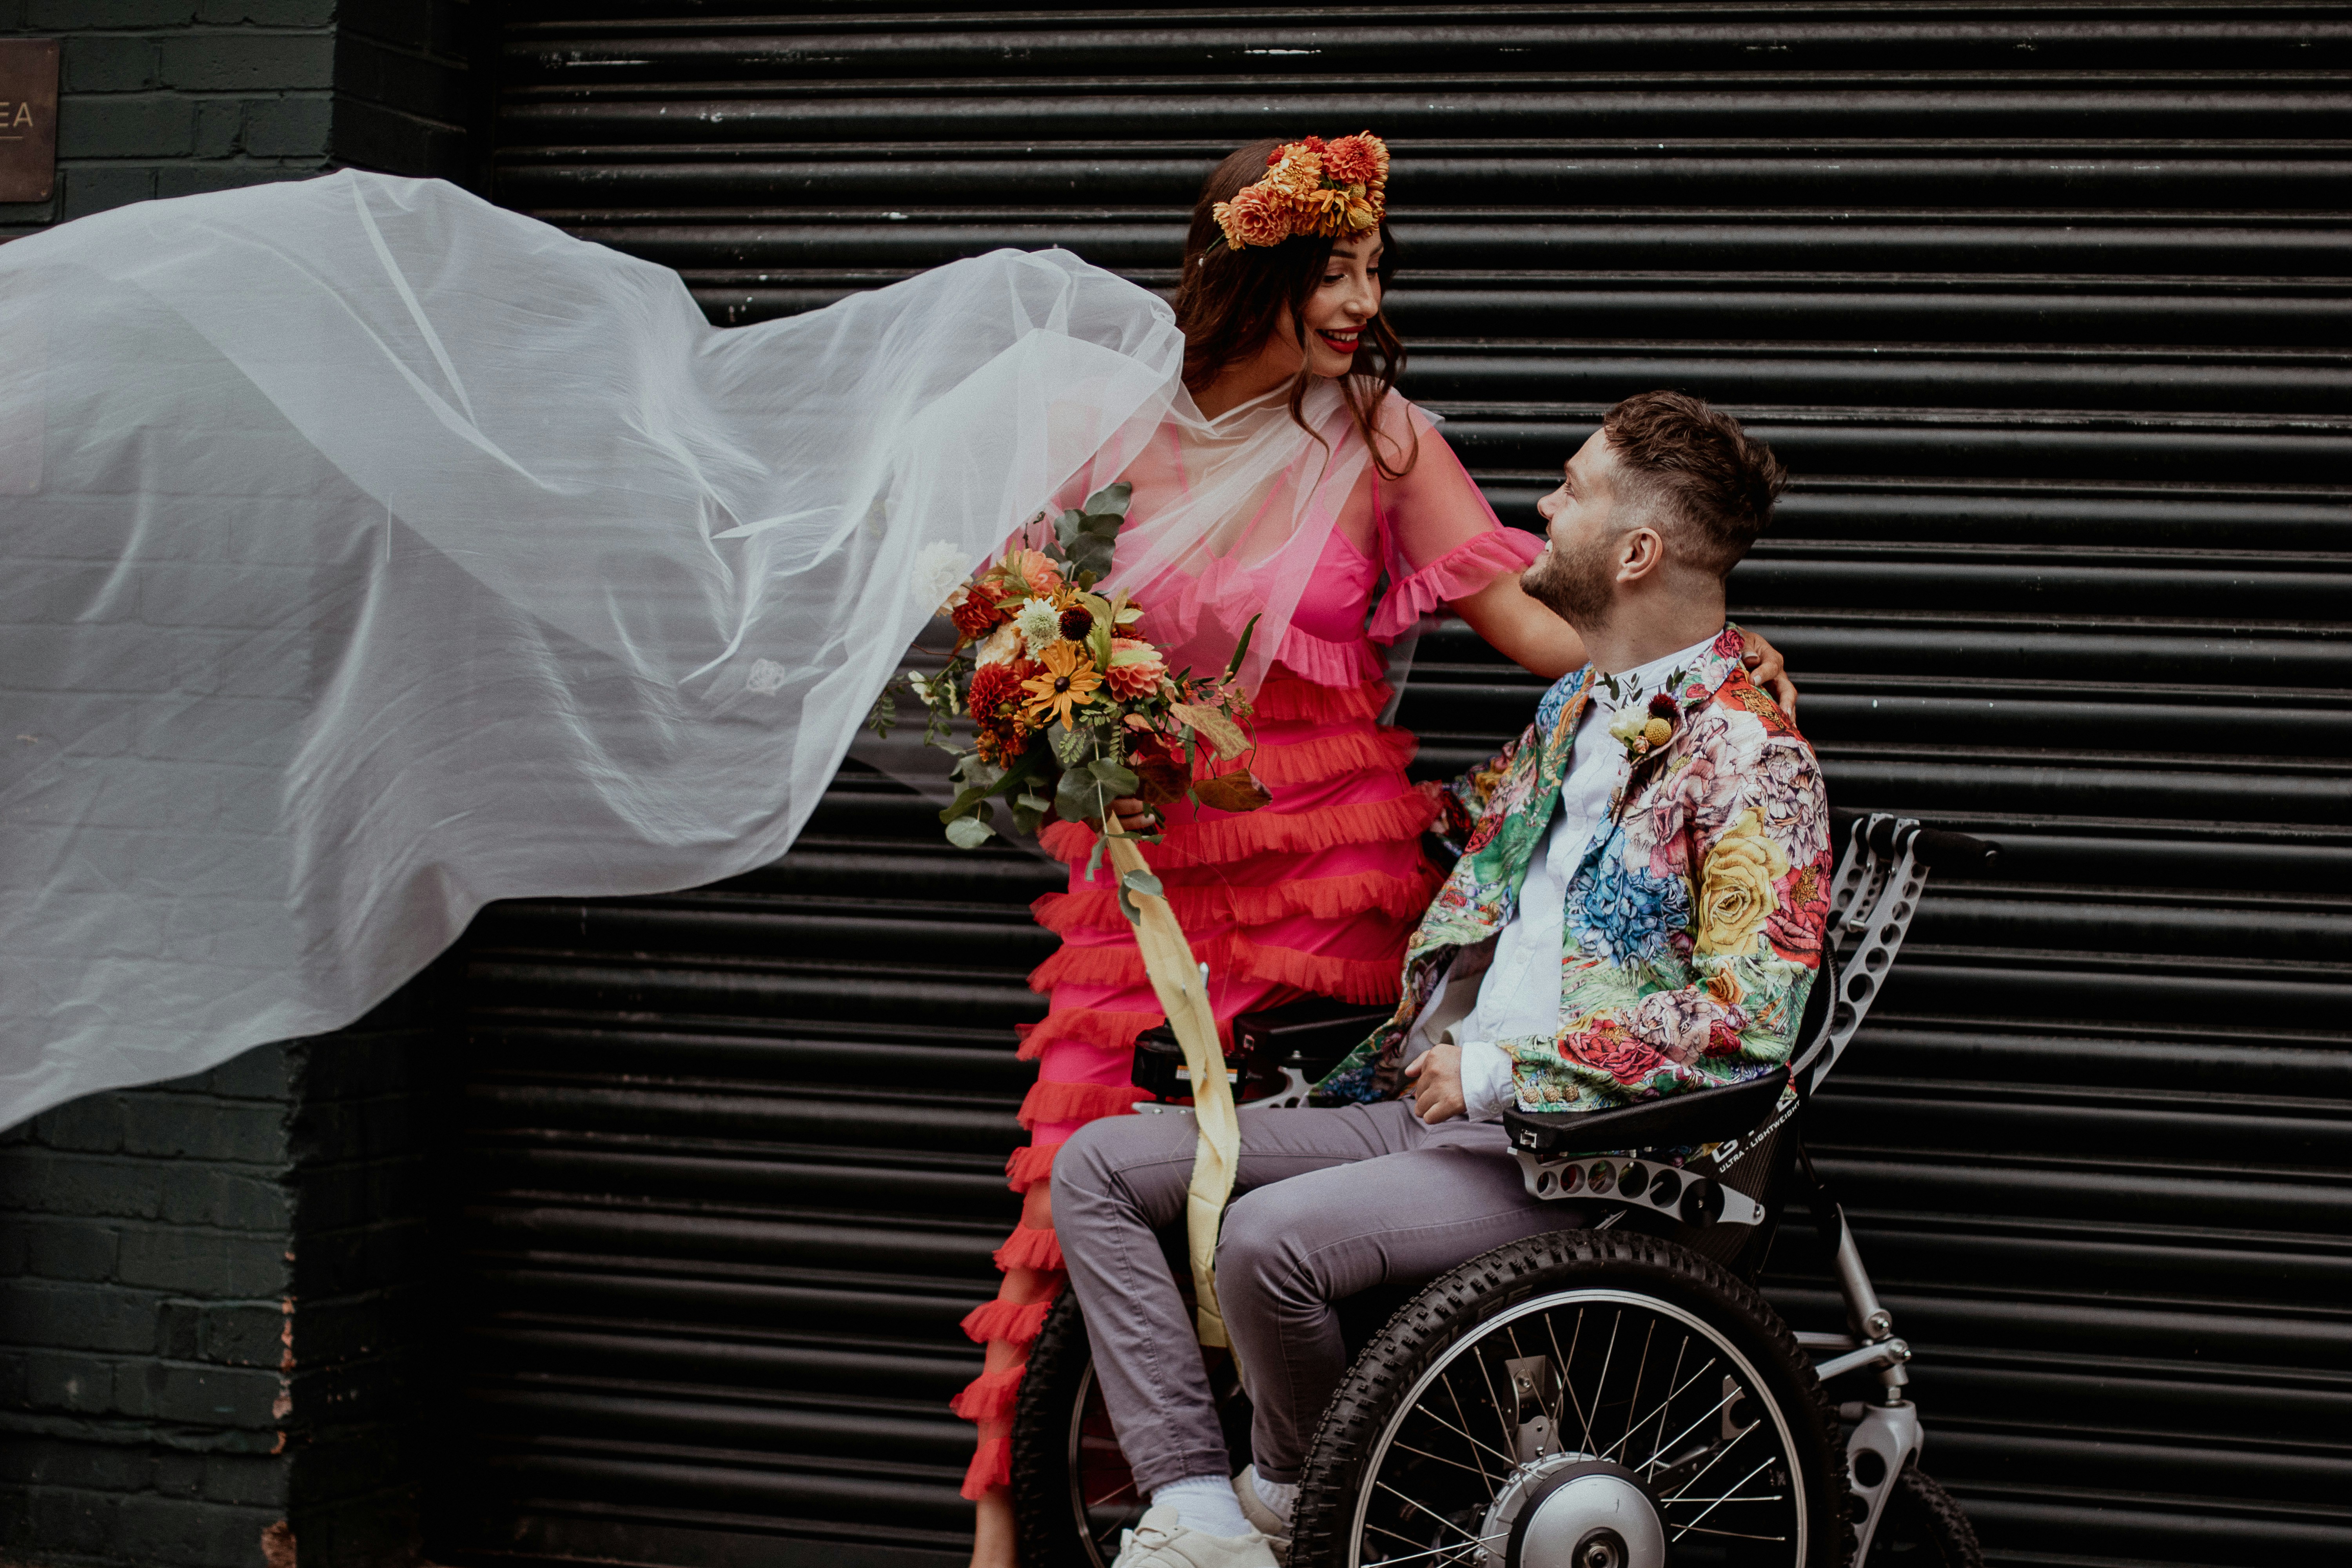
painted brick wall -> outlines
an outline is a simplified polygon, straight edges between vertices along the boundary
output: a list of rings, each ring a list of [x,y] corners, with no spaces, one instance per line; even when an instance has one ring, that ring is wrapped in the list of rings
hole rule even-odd
[[[436,1032],[429,975],[358,1025],[331,1036],[262,1047],[191,1079],[79,1100],[0,1135],[0,1561],[189,1568],[367,1568],[415,1560],[416,1447],[424,1404]]]
[[[0,0],[0,34],[62,39],[58,185],[49,203],[0,205],[0,237],[136,201],[311,175],[343,165],[473,182],[467,131],[476,100],[467,67],[478,15],[488,6],[465,0]]]
[[[193,1079],[76,1101],[0,1134],[0,1568],[385,1568],[415,1563],[429,1259],[429,1091],[438,1046],[429,974],[350,1030],[262,1048]],[[116,205],[356,166],[470,183],[468,54],[481,6],[460,0],[0,0],[0,34],[61,38],[58,187],[48,203],[0,206],[0,238]]]

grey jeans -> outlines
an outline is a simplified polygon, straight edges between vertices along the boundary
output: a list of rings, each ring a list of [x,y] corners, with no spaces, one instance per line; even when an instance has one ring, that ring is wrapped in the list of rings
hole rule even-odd
[[[1337,1109],[1242,1110],[1237,1193],[1221,1228],[1217,1290],[1254,1408],[1253,1458],[1260,1474],[1272,1481],[1296,1481],[1320,1414],[1347,1370],[1347,1354],[1333,1302],[1377,1285],[1422,1283],[1496,1246],[1585,1222],[1578,1207],[1528,1197],[1498,1123],[1423,1125],[1402,1101]],[[1139,1491],[1231,1468],[1191,1316],[1155,1231],[1181,1221],[1194,1158],[1194,1122],[1183,1115],[1104,1118],[1079,1130],[1060,1152],[1053,1170],[1054,1225],[1087,1322],[1103,1395]]]

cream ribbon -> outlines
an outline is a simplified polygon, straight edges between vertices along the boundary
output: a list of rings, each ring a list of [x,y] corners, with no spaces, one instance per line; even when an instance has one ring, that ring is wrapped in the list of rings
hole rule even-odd
[[[1182,1050],[1192,1087],[1197,1133],[1195,1163],[1186,1201],[1189,1257],[1195,1291],[1197,1336],[1203,1346],[1230,1347],[1214,1286],[1215,1251],[1223,1209],[1234,1181],[1238,1158],[1238,1125],[1232,1089],[1206,988],[1204,967],[1194,961],[1191,946],[1164,897],[1148,889],[1158,885],[1134,839],[1108,837],[1109,858],[1123,892],[1121,906],[1132,923],[1149,978]],[[1145,886],[1136,887],[1127,879],[1138,872]]]

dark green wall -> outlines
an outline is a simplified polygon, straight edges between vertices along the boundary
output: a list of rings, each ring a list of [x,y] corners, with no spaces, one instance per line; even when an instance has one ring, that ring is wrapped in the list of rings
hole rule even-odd
[[[425,1427],[431,1068],[437,1047],[429,976],[338,1035],[261,1047],[194,1079],[68,1103],[0,1135],[0,1559],[14,1568],[377,1568],[415,1561],[416,1478]],[[62,39],[58,182],[51,202],[0,206],[0,238],[128,203],[359,167],[472,182],[470,26],[486,7],[444,0],[0,0],[0,34]]]
[[[137,200],[182,195],[352,166],[471,183],[469,50],[479,5],[462,0],[0,0],[0,34],[62,39],[58,183],[51,202],[0,205],[0,235],[15,234]]]

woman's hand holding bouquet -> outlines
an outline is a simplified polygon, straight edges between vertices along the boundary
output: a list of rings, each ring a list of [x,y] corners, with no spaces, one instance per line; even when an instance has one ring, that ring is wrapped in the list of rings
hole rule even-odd
[[[941,815],[950,842],[970,849],[993,837],[994,801],[1003,800],[1017,831],[1033,834],[1049,818],[1091,822],[1124,837],[1110,821],[1112,803],[1132,796],[1155,808],[1189,797],[1219,810],[1248,812],[1269,798],[1240,760],[1250,751],[1248,700],[1235,680],[1255,619],[1222,674],[1205,679],[1168,668],[1160,652],[1142,635],[1143,605],[1094,590],[1108,568],[1130,495],[1123,481],[1098,491],[1049,524],[1041,512],[1007,550],[955,590],[943,608],[959,637],[938,674],[907,676],[904,685],[929,712],[925,740],[956,756],[950,777],[963,787]],[[869,722],[885,734],[897,715],[893,693],[887,688]],[[975,743],[969,751],[958,742],[954,720],[968,715]],[[1225,765],[1216,772],[1200,764],[1203,755]]]

